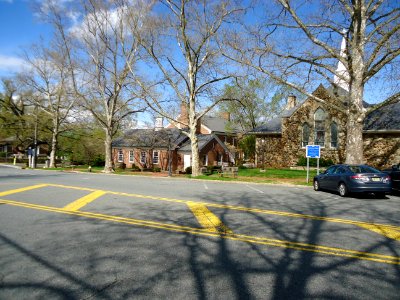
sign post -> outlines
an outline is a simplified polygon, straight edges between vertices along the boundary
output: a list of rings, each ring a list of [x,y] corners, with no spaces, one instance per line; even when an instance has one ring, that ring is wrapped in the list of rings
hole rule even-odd
[[[320,150],[320,146],[318,145],[307,145],[306,148],[307,167],[307,184],[309,181],[309,158],[317,158],[317,174],[319,174],[319,166]]]

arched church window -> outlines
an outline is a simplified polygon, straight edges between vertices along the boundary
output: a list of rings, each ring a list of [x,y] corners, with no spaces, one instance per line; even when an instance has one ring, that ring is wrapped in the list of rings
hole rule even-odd
[[[318,108],[315,113],[314,116],[314,129],[315,133],[314,138],[314,143],[315,145],[319,145],[324,148],[325,136],[325,125],[326,115],[325,111],[321,108]]]
[[[336,122],[332,122],[331,125],[331,148],[337,148],[338,146],[338,127]]]
[[[310,131],[310,126],[306,123],[304,123],[302,129],[302,147],[306,147],[309,143]]]

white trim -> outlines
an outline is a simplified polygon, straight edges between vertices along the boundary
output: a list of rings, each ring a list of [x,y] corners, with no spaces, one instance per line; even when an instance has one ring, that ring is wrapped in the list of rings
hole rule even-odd
[[[152,154],[152,163],[155,164],[159,164],[160,158],[160,151],[158,150],[154,150]],[[154,162],[155,157],[155,153],[157,153],[157,162]]]
[[[146,164],[147,162],[147,152],[145,151],[140,151],[140,163],[142,164]],[[142,155],[144,152],[144,157]],[[143,157],[144,158],[144,162],[143,159]]]
[[[123,162],[124,160],[123,149],[121,148],[119,149],[117,149],[117,161],[119,162]]]
[[[202,124],[200,124],[202,128],[205,128],[208,133],[211,134],[212,132],[212,130],[206,126]]]
[[[134,153],[135,155],[134,150],[129,150],[129,161],[130,163],[134,162],[135,158]],[[131,155],[132,153],[132,157]]]

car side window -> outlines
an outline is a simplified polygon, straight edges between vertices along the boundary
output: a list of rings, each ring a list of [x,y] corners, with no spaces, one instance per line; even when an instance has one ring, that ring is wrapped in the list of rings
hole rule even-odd
[[[342,167],[340,167],[336,169],[335,174],[342,174],[346,172],[344,168]]]
[[[335,171],[337,167],[335,166],[331,166],[333,167],[329,167],[326,171],[326,174],[333,174]]]

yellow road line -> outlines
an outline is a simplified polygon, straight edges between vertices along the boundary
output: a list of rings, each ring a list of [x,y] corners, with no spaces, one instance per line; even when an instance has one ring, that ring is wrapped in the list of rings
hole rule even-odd
[[[193,202],[189,203],[187,203],[188,207],[189,207],[200,224],[202,226],[208,230],[212,232],[228,233],[232,234],[233,232],[215,215],[204,205]]]
[[[399,240],[398,233],[400,231],[400,227],[398,226],[384,224],[372,223],[336,218],[324,217],[280,211],[275,211],[262,209],[237,206],[203,202],[195,202],[195,203],[209,207],[219,208],[249,212],[273,215],[296,218],[308,219],[336,223],[355,225],[374,232],[389,238]],[[194,201],[162,197],[152,196],[137,194],[125,193],[109,191],[105,192],[109,194],[117,195],[162,201],[187,204]],[[47,184],[50,186],[60,187],[65,188],[83,190],[95,191],[95,189],[83,188],[70,186],[51,184]]]
[[[49,186],[46,184],[37,184],[39,185],[35,185],[22,188],[10,190],[2,192],[0,192],[0,197],[5,196],[12,194],[23,192],[27,191],[44,187]]]
[[[0,203],[33,209],[53,212],[83,217],[139,226],[166,230],[170,231],[187,233],[204,236],[219,237],[226,239],[245,242],[249,243],[265,245],[304,251],[314,252],[316,253],[371,261],[388,264],[400,265],[400,257],[359,251],[355,250],[332,247],[287,241],[268,238],[228,233],[212,232],[206,229],[188,227],[164,223],[128,218],[78,211],[69,211],[59,208],[32,204],[8,200],[4,200],[0,199]]]
[[[357,226],[377,233],[385,236],[392,239],[400,241],[400,228],[396,229],[389,226],[384,226],[377,224],[357,224]]]
[[[102,196],[107,193],[105,191],[97,190],[67,205],[63,208],[65,210],[76,211],[85,206],[96,199]]]

